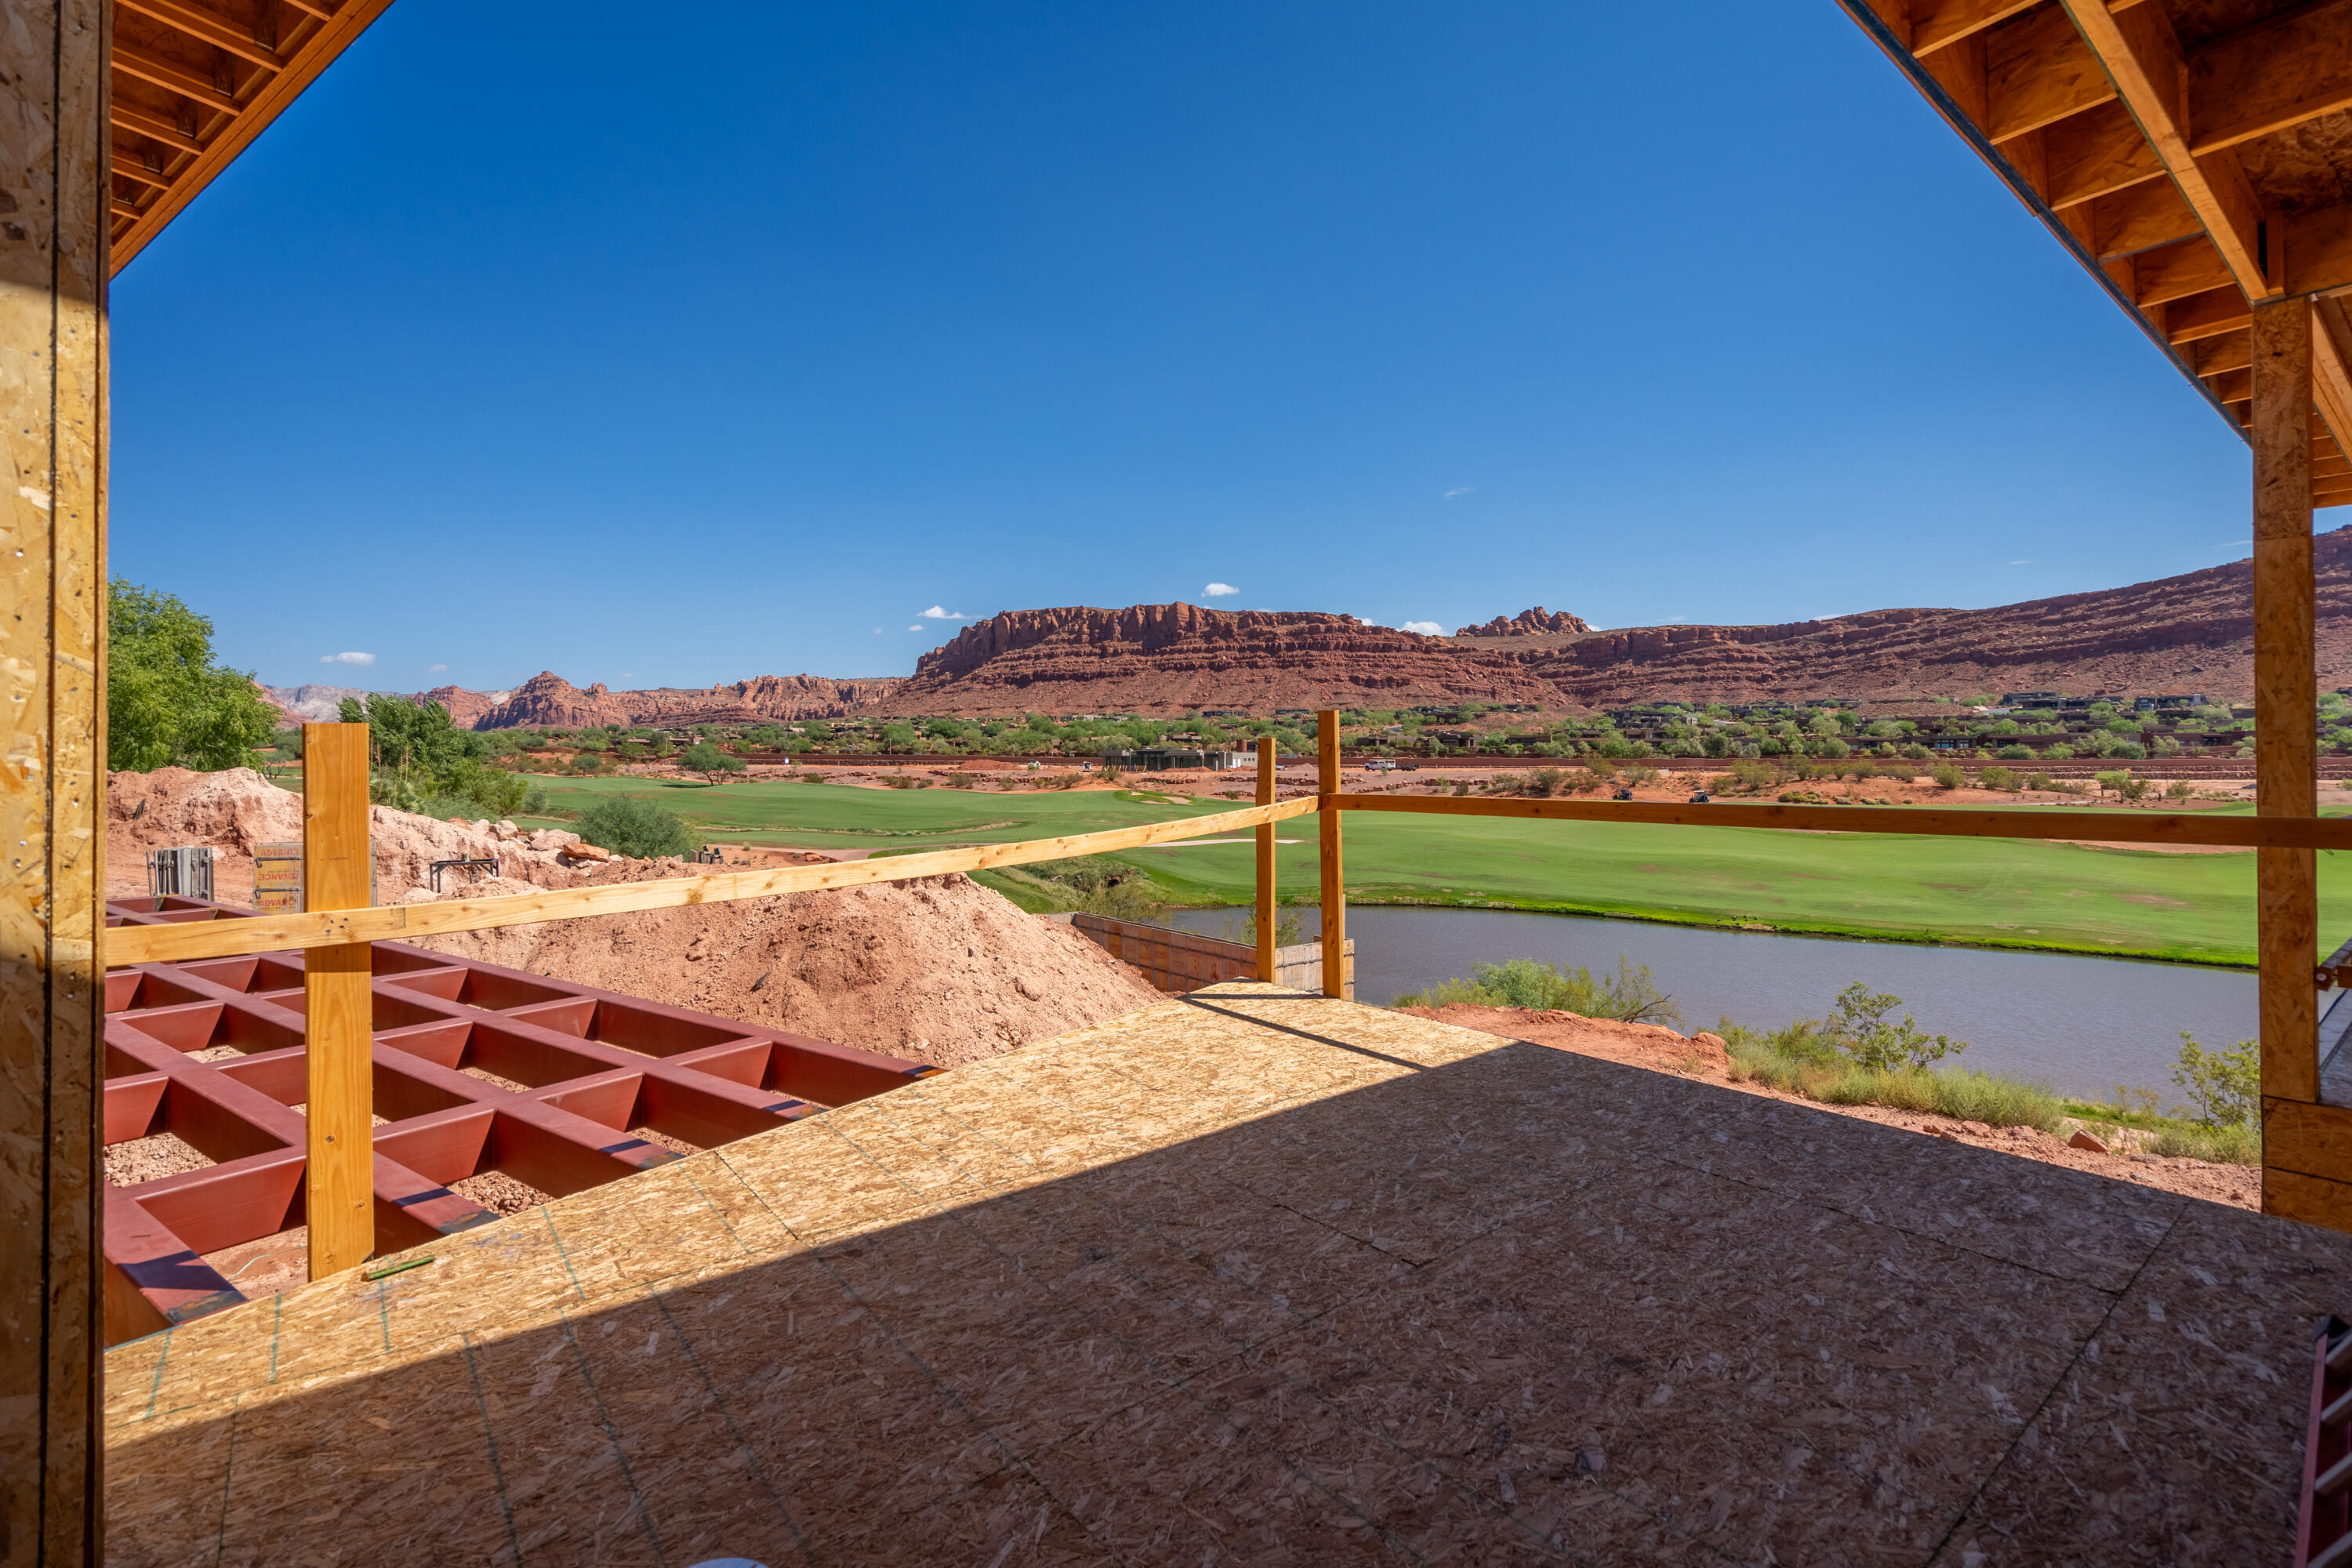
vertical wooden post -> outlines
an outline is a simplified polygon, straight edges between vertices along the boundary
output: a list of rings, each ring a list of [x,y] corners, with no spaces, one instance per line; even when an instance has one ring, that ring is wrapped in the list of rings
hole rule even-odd
[[[11,1567],[102,1561],[100,1266],[104,734],[109,56],[111,7],[105,0],[9,0],[0,39],[6,110],[0,121],[0,441],[11,466],[0,479],[0,567],[6,600],[0,620],[0,1559]]]
[[[310,1279],[320,1279],[365,1262],[374,1247],[372,1168],[372,1027],[371,948],[361,942],[309,950],[306,955],[307,1207]],[[312,910],[364,908],[370,903],[369,729],[365,724],[304,724],[304,872],[307,907]]]
[[[1255,828],[1255,913],[1257,976],[1262,983],[1272,984],[1276,980],[1276,825],[1267,822]],[[1261,737],[1256,742],[1257,766],[1256,804],[1262,806],[1274,804],[1276,797],[1276,742],[1270,737]]]
[[[1318,816],[1320,853],[1320,938],[1322,989],[1325,996],[1339,997],[1346,995],[1345,914],[1340,813],[1332,805],[1341,785],[1339,713],[1326,709],[1318,713],[1318,791],[1321,799]]]
[[[2309,816],[2316,814],[2315,612],[2310,453],[2313,314],[2307,299],[2257,304],[2252,310],[2252,584],[2257,810],[2261,816]],[[2260,1047],[2265,1128],[2281,1100],[2310,1104],[2317,1100],[2315,855],[2310,850],[2264,849],[2257,851]],[[2274,1212],[2282,1195],[2272,1139],[2265,1138],[2264,1205]],[[2310,1163],[2299,1152],[2287,1155],[2300,1168]],[[2352,1172],[2307,1173],[2344,1179]]]

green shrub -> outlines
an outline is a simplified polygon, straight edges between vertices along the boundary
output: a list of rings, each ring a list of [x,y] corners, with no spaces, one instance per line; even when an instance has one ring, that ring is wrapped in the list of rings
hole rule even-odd
[[[1391,1005],[1396,1007],[1422,1006],[1438,1008],[1456,1004],[1492,1007],[1512,1005],[1507,998],[1471,981],[1454,978],[1440,982],[1419,992],[1403,994],[1396,997]]]
[[[1979,783],[1982,787],[1997,790],[2013,792],[2020,787],[2020,777],[2014,771],[2000,767],[1986,767],[1979,773]]]
[[[1444,992],[1450,1000],[1543,1011],[1557,1010],[1629,1022],[1679,1023],[1684,1016],[1678,1005],[1657,989],[1647,965],[1633,965],[1621,952],[1617,975],[1595,981],[1587,968],[1564,969],[1527,958],[1474,965],[1474,981],[1453,980],[1416,994],[1421,999]],[[1400,1000],[1396,1005],[1444,1005],[1442,1002]]]
[[[688,855],[698,846],[684,824],[675,814],[660,805],[632,795],[609,795],[583,809],[573,826],[584,841],[620,855],[635,858]]]
[[[1929,775],[1937,788],[1948,791],[1958,788],[1966,782],[1965,774],[1958,766],[1948,762],[1941,762],[1929,770]]]
[[[2197,1123],[2210,1132],[2233,1128],[2251,1129],[2255,1125],[2261,1093],[2259,1047],[2255,1039],[2243,1040],[2227,1050],[2208,1052],[2186,1030],[2179,1035],[2183,1044],[2172,1078],[2195,1108]]]
[[[2261,1164],[2261,1138],[2252,1126],[2235,1125],[2216,1129],[2168,1127],[2145,1145],[2149,1152],[2168,1157],[2180,1157],[2247,1165]]]

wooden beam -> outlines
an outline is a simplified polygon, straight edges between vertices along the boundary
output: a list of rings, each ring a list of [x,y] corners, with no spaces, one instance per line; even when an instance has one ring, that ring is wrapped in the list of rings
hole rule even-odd
[[[1318,785],[1320,889],[1320,971],[1324,995],[1343,998],[1347,994],[1345,890],[1342,856],[1341,813],[1330,804],[1339,797],[1342,782],[1338,710],[1325,710],[1318,712]]]
[[[2112,101],[2048,126],[2042,132],[2046,201],[2058,211],[2166,176],[2164,166],[2122,103]]]
[[[151,241],[158,232],[270,124],[284,109],[390,5],[392,0],[344,0],[339,5],[287,0],[297,8],[327,20],[291,51],[289,66],[266,80],[247,103],[236,107],[235,118],[203,147],[194,163],[111,244],[112,265],[117,273]]]
[[[2140,184],[2100,198],[2090,205],[2093,252],[2103,259],[2134,254],[2200,237],[2203,233],[2197,216],[2168,180]]]
[[[2187,92],[2189,112],[2189,151],[2200,158],[2352,106],[2352,0],[2325,0],[2290,10],[2210,41],[2189,57]]]
[[[2316,415],[2340,458],[2352,458],[2352,310],[2341,297],[2314,300],[2313,391]]]
[[[2190,349],[2188,356],[2194,371],[2200,376],[2212,375],[2224,371],[2245,369],[2251,366],[2251,338],[2248,332],[2231,332],[2199,341]]]
[[[2231,285],[2234,281],[2222,257],[2204,237],[2148,251],[2131,258],[2135,268],[2134,299],[2142,310]]]
[[[286,63],[270,45],[259,38],[250,27],[197,5],[176,0],[115,0],[119,7],[144,15],[182,34],[269,70],[281,69]]]
[[[305,963],[306,1165],[304,1173],[310,1276],[314,1281],[360,1267],[374,1250],[372,1116],[372,948],[362,942],[310,950]],[[304,899],[308,910],[364,910],[371,902],[372,868],[369,798],[369,730],[366,724],[304,723],[303,728]]]
[[[1277,945],[1276,826],[1269,821],[1255,827],[1255,899],[1257,976],[1262,983],[1274,984],[1277,973],[1276,952]],[[1277,790],[1276,742],[1272,737],[1262,737],[1255,742],[1257,769],[1255,804],[1263,807],[1276,803]]]
[[[2260,817],[2308,817],[2315,810],[2316,788],[2315,617],[2310,445],[2312,314],[2308,300],[2288,300],[2260,303],[2253,311],[2252,574],[2257,812]],[[2257,855],[2258,1001],[2262,1086],[2265,1099],[2310,1102],[2317,1100],[2316,993],[2311,980],[2316,963],[2316,861],[2309,850],[2273,847]],[[2339,1178],[2352,1174],[2347,1168],[2315,1173]]]
[[[2250,368],[2216,373],[2204,378],[2219,402],[2228,404],[2249,400],[2252,395],[2252,372]]]
[[[2105,0],[2060,0],[2183,197],[2198,216],[2229,277],[2251,300],[2279,293],[2281,279],[2269,265],[2262,229],[2264,215],[2233,153],[2222,150],[2201,158],[2191,153],[2186,132],[2183,89],[2189,68],[2165,5],[2143,3],[2117,12]]]
[[[2332,205],[2299,209],[2279,220],[2284,230],[2284,292],[2317,296],[2352,289],[2352,204],[2339,203]]]
[[[2352,849],[2352,817],[2288,819],[2126,811],[1958,809],[1937,807],[1844,807],[1732,802],[1689,804],[1343,793],[1334,803],[1340,811],[1375,811],[1557,821],[1599,821],[1664,826],[1816,832],[2227,847]]]
[[[0,70],[8,105],[0,180],[10,231],[0,263],[0,439],[12,465],[0,485],[8,533],[0,630],[0,834],[9,847],[0,865],[0,1554],[12,1567],[102,1563],[101,1306],[98,1279],[102,1149],[101,980],[97,964],[103,919],[106,342],[108,0],[9,0],[0,35]]]
[[[174,121],[117,100],[110,105],[110,121],[114,126],[149,137],[182,152],[194,153],[204,152],[205,143]]]
[[[2020,16],[1985,31],[1986,117],[1980,121],[1988,139],[1999,144],[2114,100],[2117,93],[2102,64],[2062,11],[2049,6]]]
[[[2244,295],[2233,284],[2168,302],[2163,309],[2162,321],[2167,340],[2176,346],[2230,332],[2245,331],[2251,321],[2250,309]]]
[[[1231,832],[1317,812],[1319,801],[1313,798],[1072,837],[946,849],[855,861],[561,889],[475,900],[110,928],[104,952],[109,966],[227,956],[428,935],[881,883],[1127,849]],[[2342,847],[2352,847],[2352,824],[2346,824]]]
[[[2042,0],[1923,0],[1912,21],[1909,46],[1915,55],[1925,57],[2040,4]]]
[[[204,106],[236,114],[243,106],[237,99],[212,79],[179,63],[127,43],[117,43],[111,56],[114,69],[161,87]]]

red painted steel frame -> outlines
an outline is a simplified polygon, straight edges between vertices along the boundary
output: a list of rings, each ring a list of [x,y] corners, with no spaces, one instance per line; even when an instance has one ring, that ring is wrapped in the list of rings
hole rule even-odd
[[[711,1147],[932,1074],[938,1068],[400,944],[373,943],[372,1064],[375,1106],[373,1182],[377,1251],[403,1248],[497,1218],[447,1184],[492,1169],[559,1197],[680,1157],[627,1131],[646,1127],[686,1143]],[[106,1335],[110,1344],[236,1304],[243,1297],[202,1255],[280,1233],[302,1222],[305,1089],[303,953],[292,951],[236,958],[127,967],[107,973],[104,1118],[108,1145],[168,1131],[215,1163],[205,1168],[105,1192]],[[178,898],[110,901],[108,925],[235,918],[248,912]],[[528,1087],[509,1092],[460,1069],[469,1067]],[[241,1055],[201,1061],[192,1054],[225,1045]]]

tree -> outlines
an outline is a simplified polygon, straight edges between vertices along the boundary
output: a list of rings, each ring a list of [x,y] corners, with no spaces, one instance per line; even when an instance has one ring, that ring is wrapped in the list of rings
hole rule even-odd
[[[254,750],[269,741],[278,715],[262,697],[251,674],[220,667],[212,658],[213,624],[172,595],[156,593],[116,577],[110,590],[108,636],[108,761],[110,767],[142,772],[171,764],[210,771],[252,764]]]
[[[688,855],[696,846],[683,822],[673,813],[655,803],[625,795],[606,796],[583,811],[574,826],[583,840],[620,855],[636,858]]]
[[[679,762],[682,767],[717,782],[726,774],[743,772],[745,765],[742,761],[704,739],[690,746],[680,755]]]
[[[2172,1079],[2192,1100],[2200,1124],[2210,1130],[2255,1124],[2261,1092],[2259,1049],[2256,1040],[2242,1040],[2230,1049],[2210,1052],[2202,1048],[2190,1033],[2181,1032],[2183,1046]]]

